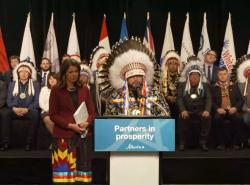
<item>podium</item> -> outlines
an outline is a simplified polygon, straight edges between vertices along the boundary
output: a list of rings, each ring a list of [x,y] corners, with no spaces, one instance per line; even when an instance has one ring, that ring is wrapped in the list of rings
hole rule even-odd
[[[110,152],[110,185],[159,185],[160,180],[159,173],[160,175],[159,162],[159,152],[166,151],[175,151],[175,121],[172,119],[167,119],[164,117],[120,117],[104,117],[96,118],[94,127],[95,133],[95,152]]]

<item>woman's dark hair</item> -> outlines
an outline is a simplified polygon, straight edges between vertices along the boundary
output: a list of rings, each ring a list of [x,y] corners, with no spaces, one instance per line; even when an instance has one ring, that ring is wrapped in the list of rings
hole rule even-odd
[[[57,73],[51,72],[48,74],[47,81],[47,86],[50,90],[51,89],[51,85],[49,83],[49,79],[52,77],[57,80],[57,85],[59,82],[59,75]]]
[[[71,58],[67,59],[65,59],[65,60],[61,66],[60,73],[59,87],[61,88],[65,88],[66,86],[66,73],[70,66],[73,66],[77,68],[78,72],[78,78],[74,85],[77,87],[82,86],[82,84],[80,80],[80,64],[75,60]]]

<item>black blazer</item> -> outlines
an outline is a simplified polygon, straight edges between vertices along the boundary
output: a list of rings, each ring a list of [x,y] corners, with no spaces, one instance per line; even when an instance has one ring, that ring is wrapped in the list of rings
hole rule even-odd
[[[241,111],[244,101],[239,88],[237,84],[234,83],[229,86],[229,94],[231,105],[231,107],[235,107],[239,113]],[[220,109],[222,101],[221,94],[221,90],[219,86],[218,85],[214,85],[212,90],[213,98],[213,110],[216,111],[219,107]]]
[[[217,76],[218,70],[219,67],[217,65],[213,65],[212,78],[211,82],[209,83],[211,84],[215,84],[218,79],[218,74]]]
[[[14,71],[10,70],[6,72],[5,72],[2,77],[3,79],[6,83],[6,87],[8,88],[8,87],[11,81],[12,83],[13,79],[13,72]]]
[[[177,95],[177,101],[178,107],[180,111],[180,112],[185,111],[185,110],[190,111],[189,109],[198,104],[204,104],[204,106],[202,110],[199,111],[206,111],[211,112],[212,103],[211,98],[211,94],[209,86],[205,83],[203,83],[203,87],[204,93],[203,98],[202,96],[199,100],[199,102],[190,102],[190,98],[187,97],[189,96],[184,96],[185,86],[186,86],[186,82],[184,83],[180,83],[178,84]]]
[[[7,97],[6,82],[5,82],[1,80],[0,81],[0,108],[4,107],[5,106]]]
[[[37,72],[37,80],[36,81],[41,85],[42,81],[42,71],[38,71],[40,72]],[[48,78],[48,74],[51,72],[49,71],[47,71],[47,76]],[[43,86],[41,86],[41,87],[42,87]]]

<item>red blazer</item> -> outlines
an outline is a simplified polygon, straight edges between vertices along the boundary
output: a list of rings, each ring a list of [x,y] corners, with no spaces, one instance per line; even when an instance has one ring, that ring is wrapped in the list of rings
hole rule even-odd
[[[76,133],[70,129],[68,128],[68,124],[71,123],[75,123],[73,115],[77,109],[74,106],[70,95],[68,91],[64,88],[54,87],[51,91],[49,103],[49,112],[50,118],[55,124],[54,128],[53,135],[56,138],[72,138]],[[85,101],[88,111],[89,116],[87,121],[91,124],[92,124],[95,116],[95,112],[94,107],[91,96],[89,90],[86,86],[82,86],[84,87],[78,87],[77,92],[78,90],[78,106],[84,101]],[[89,135],[91,134],[89,131]]]

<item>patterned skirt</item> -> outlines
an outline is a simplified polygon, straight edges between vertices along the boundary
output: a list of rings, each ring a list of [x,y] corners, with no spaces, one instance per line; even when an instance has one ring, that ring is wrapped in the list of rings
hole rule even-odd
[[[91,159],[92,147],[92,143],[91,136],[83,139],[78,136],[73,137],[75,138],[70,139],[54,138],[52,145],[52,171],[53,173],[52,178],[54,183],[64,183],[83,182],[88,183],[92,182]]]

